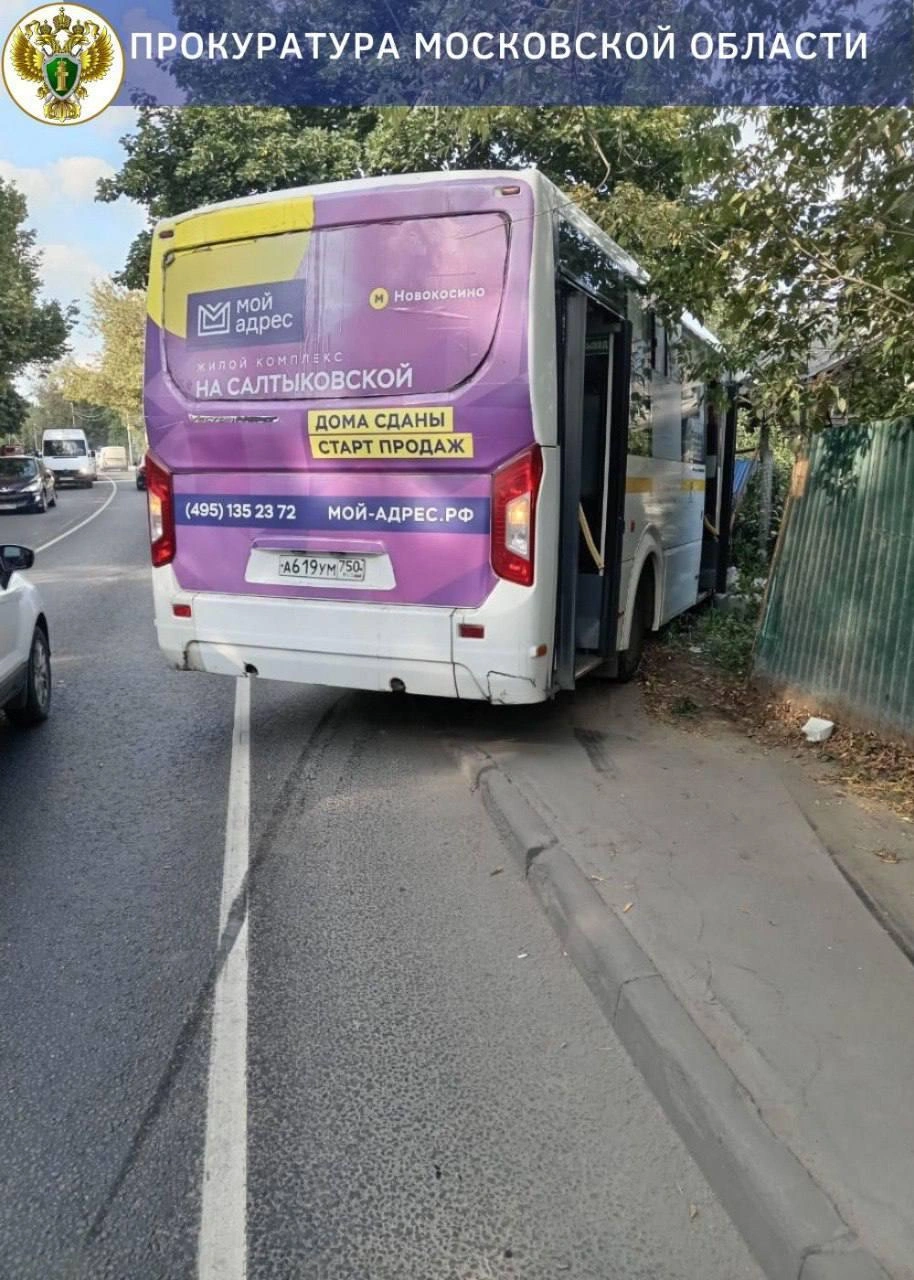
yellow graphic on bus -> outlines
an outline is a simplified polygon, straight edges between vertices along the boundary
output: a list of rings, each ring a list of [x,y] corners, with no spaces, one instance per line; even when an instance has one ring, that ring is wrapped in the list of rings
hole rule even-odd
[[[314,198],[310,196],[281,201],[269,200],[202,211],[158,224],[153,235],[148,288],[148,312],[153,321],[178,337],[186,338],[187,297],[190,293],[249,286],[294,278],[306,255],[314,220]]]
[[[405,432],[450,433],[454,428],[454,412],[451,406],[420,406],[405,408],[357,408],[341,410],[312,410],[308,412],[308,431],[310,436],[323,435],[368,435]]]
[[[473,437],[470,433],[428,434],[407,433],[403,435],[384,434],[376,435],[310,437],[314,458],[334,458],[384,460],[401,460],[415,458],[451,459],[474,457]]]
[[[473,434],[454,432],[454,412],[452,406],[418,406],[414,407],[359,408],[335,410],[310,410],[306,421],[314,458],[360,458],[369,460],[423,458],[472,458],[474,454]]]

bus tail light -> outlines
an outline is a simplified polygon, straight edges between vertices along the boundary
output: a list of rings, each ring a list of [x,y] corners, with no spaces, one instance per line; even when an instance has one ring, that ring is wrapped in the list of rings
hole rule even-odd
[[[526,586],[532,585],[534,573],[535,527],[536,503],[543,470],[542,454],[539,445],[535,446],[494,473],[492,485],[492,512],[491,557],[493,570],[499,577]]]
[[[146,480],[152,563],[154,567],[161,567],[170,563],[174,558],[176,550],[173,483],[171,473],[147,454],[146,465]]]

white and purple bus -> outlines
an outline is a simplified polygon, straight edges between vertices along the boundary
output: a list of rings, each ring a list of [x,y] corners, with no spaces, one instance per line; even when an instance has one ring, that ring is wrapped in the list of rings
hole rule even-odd
[[[367,179],[279,192],[208,207],[159,223],[153,235],[146,362],[147,481],[157,630],[161,649],[178,669],[521,704],[541,701],[593,669],[629,677],[637,665],[645,635],[714,590],[725,572],[734,417],[678,367],[683,344],[715,341],[689,317],[669,335],[648,303],[640,267],[536,171],[483,171]]]

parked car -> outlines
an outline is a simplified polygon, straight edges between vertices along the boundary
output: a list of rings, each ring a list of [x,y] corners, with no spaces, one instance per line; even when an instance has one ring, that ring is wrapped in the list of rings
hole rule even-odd
[[[15,725],[25,727],[37,724],[47,718],[50,710],[52,686],[49,633],[42,602],[37,588],[21,576],[34,564],[34,552],[20,545],[0,543],[0,706]]]
[[[0,457],[0,511],[24,511],[43,512],[57,504],[56,482],[54,474],[42,461],[26,454],[11,456],[7,455]]]
[[[136,488],[139,490],[146,490],[146,463],[144,457],[138,464],[136,470]]]

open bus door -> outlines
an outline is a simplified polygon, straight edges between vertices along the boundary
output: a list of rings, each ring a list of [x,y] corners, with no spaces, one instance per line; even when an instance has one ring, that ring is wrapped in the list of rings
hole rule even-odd
[[[561,408],[560,441],[562,468],[555,677],[556,688],[573,689],[578,675],[616,661],[628,435],[631,344],[631,325],[627,320],[577,290],[569,288],[561,292],[560,329]]]
[[[705,456],[706,474],[705,503],[699,586],[700,594],[725,593],[734,502],[733,483],[736,445],[737,417],[736,389],[732,383],[721,388],[712,384],[706,419]]]

